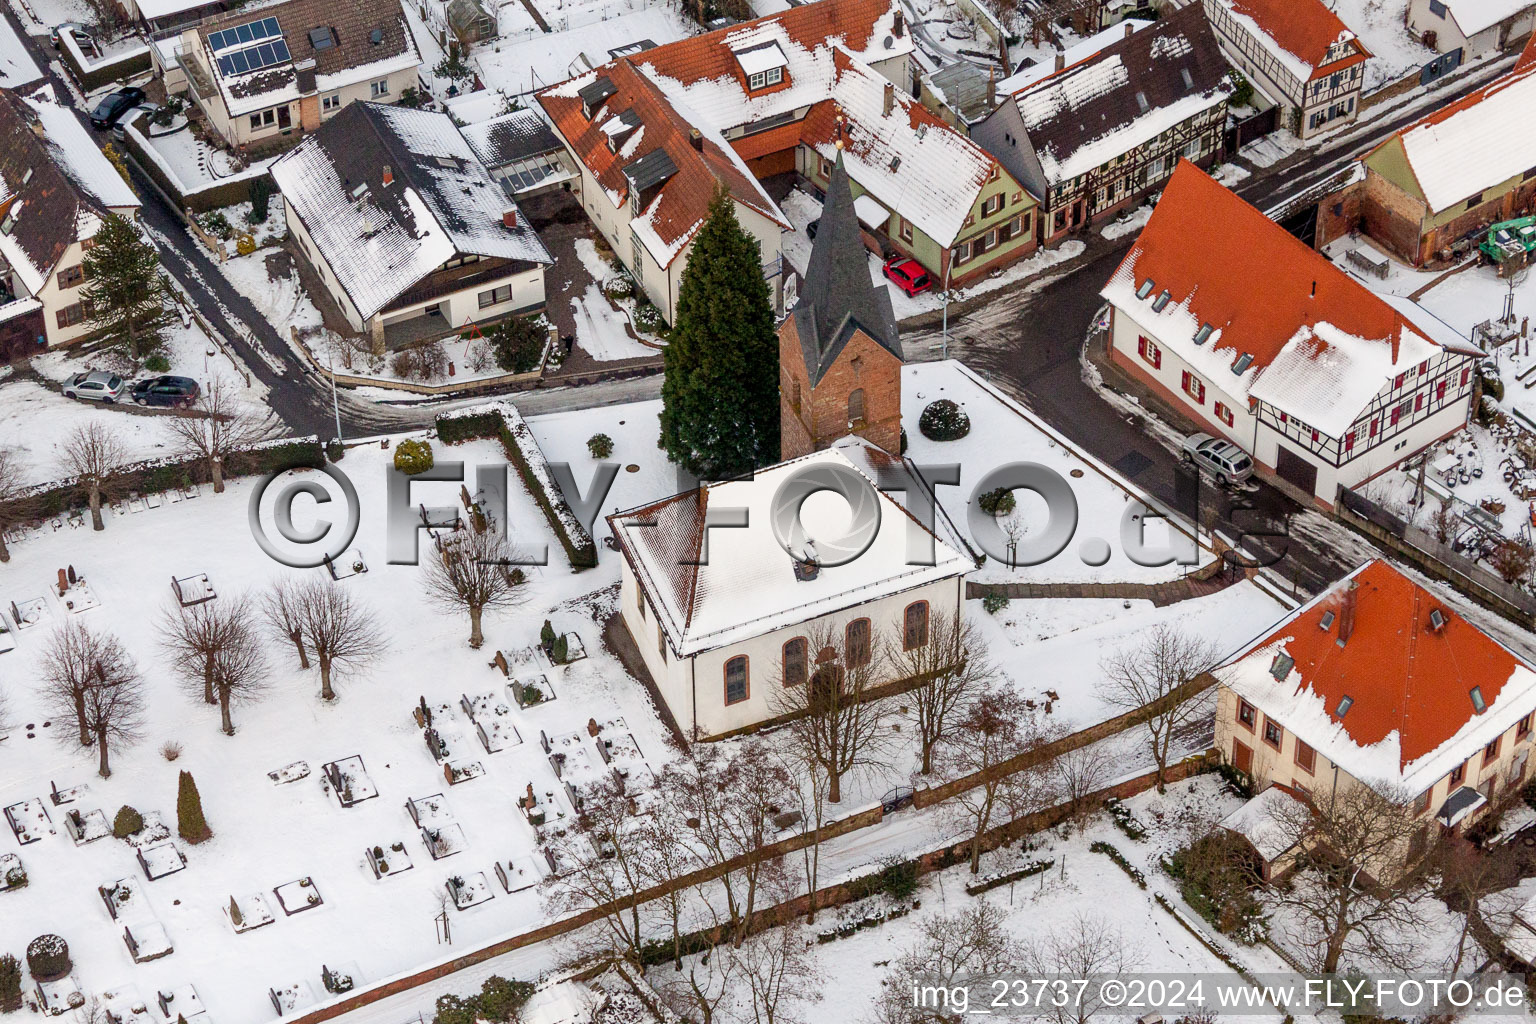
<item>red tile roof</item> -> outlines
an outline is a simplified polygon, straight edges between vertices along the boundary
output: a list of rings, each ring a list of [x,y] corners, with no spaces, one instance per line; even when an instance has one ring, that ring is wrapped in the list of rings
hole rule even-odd
[[[1363,61],[1370,56],[1358,39],[1352,39],[1357,53],[1344,59],[1324,64],[1328,50],[1344,33],[1353,38],[1354,34],[1321,0],[1225,0],[1232,10],[1252,19],[1282,48],[1314,68],[1312,79],[1328,75]]]
[[[1282,648],[1293,660],[1299,679],[1295,692],[1309,690],[1321,698],[1330,717],[1357,746],[1370,747],[1397,733],[1403,769],[1451,740],[1478,712],[1469,693],[1477,687],[1485,708],[1492,706],[1520,663],[1510,651],[1461,617],[1439,597],[1421,587],[1384,560],[1374,560],[1249,649]],[[1348,592],[1354,584],[1354,629],[1343,646],[1338,645]],[[1346,695],[1353,701],[1341,720],[1335,710]],[[1445,624],[1436,629],[1430,618],[1438,610]],[[1330,612],[1333,616],[1326,630],[1321,622]]]

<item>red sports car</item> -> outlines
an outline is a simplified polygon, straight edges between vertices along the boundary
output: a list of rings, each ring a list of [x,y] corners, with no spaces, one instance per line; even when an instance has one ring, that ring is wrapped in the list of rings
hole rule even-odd
[[[890,258],[883,265],[883,274],[909,296],[915,296],[931,289],[931,279],[921,264],[910,258],[898,255]]]

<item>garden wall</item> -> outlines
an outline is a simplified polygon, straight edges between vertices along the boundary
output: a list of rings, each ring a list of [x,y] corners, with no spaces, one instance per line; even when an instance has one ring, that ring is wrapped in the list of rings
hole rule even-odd
[[[63,63],[86,94],[102,87],[151,70],[151,54],[148,46],[139,46],[123,53],[94,61],[81,50],[71,30],[61,34],[62,44],[59,51]]]
[[[597,566],[597,553],[592,537],[576,518],[550,473],[545,458],[527,424],[514,406],[506,402],[495,402],[439,416],[435,423],[439,439],[448,445],[472,439],[495,438],[500,440],[509,461],[516,467],[525,487],[541,510],[564,550],[572,568],[579,571]]]
[[[141,169],[184,214],[190,218],[202,213],[248,201],[253,180],[265,177],[277,192],[267,167],[253,167],[213,182],[188,185],[181,180],[173,168],[154,148],[140,129],[144,117],[141,113],[125,125],[124,147]]]

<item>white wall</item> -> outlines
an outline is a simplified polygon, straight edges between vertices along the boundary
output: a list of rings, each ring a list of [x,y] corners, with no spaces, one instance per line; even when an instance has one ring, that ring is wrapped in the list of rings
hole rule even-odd
[[[51,348],[69,344],[84,337],[91,329],[84,320],[65,328],[59,328],[57,314],[60,310],[82,301],[82,294],[90,281],[83,279],[78,283],[67,287],[60,287],[58,273],[68,268],[82,265],[85,251],[81,239],[70,243],[62,257],[49,271],[35,297],[42,304],[47,345]],[[114,207],[110,211],[133,220],[137,218],[137,207]]]
[[[498,317],[516,310],[542,305],[545,299],[544,280],[545,265],[540,264],[506,277],[501,277],[399,309],[392,309],[385,315],[385,324],[389,325],[419,316],[429,305],[439,305],[446,327],[460,328],[468,321],[482,321]],[[510,284],[512,289],[510,300],[483,308],[478,303],[478,293]]]
[[[1157,341],[1156,335],[1136,322],[1129,312],[1118,307],[1112,307],[1111,345],[1125,361],[1133,365],[1142,373],[1155,379],[1167,392],[1163,397],[1174,401],[1189,416],[1201,422],[1210,433],[1226,437],[1252,453],[1256,423],[1245,401],[1239,401],[1219,387],[1222,382],[1194,370],[1167,346],[1158,341],[1162,354],[1161,367],[1155,368],[1138,354],[1138,338],[1143,335]],[[1183,371],[1192,372],[1206,384],[1205,403],[1197,404],[1183,389]],[[1233,410],[1234,423],[1230,427],[1215,417],[1215,405],[1219,400]]]

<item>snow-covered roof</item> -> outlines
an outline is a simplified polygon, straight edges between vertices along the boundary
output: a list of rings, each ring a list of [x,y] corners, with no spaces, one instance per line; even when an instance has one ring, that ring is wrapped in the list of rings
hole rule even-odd
[[[455,255],[464,254],[535,263],[552,263],[552,258],[511,199],[491,177],[447,114],[355,101],[271,166],[272,177],[303,223],[328,266],[365,320],[386,307],[390,302]],[[505,226],[503,214],[512,212],[516,226]]]
[[[1067,48],[1056,56],[1062,61],[1062,70],[1069,68],[1096,55],[1105,48],[1125,38],[1128,34],[1155,25],[1156,21],[1146,21],[1129,18]],[[1054,61],[1041,61],[1030,66],[1021,68],[1012,75],[997,81],[996,88],[998,95],[1012,95],[1057,72]]]
[[[714,483],[607,519],[676,654],[690,656],[940,580],[963,576],[975,563],[936,537],[934,565],[909,565],[909,533],[926,529],[839,450],[830,448],[758,471],[749,479]],[[823,565],[812,579],[797,579],[794,559],[776,537],[771,510],[779,487],[798,471],[817,467],[850,472],[871,485],[855,500],[872,501],[880,519],[873,539],[865,550],[841,566]],[[810,537],[836,538],[847,528],[849,507],[839,496],[823,491],[804,500],[800,521]],[[747,509],[747,527],[711,533],[706,560],[701,558],[706,510]],[[785,538],[788,548],[804,554],[805,536]]]
[[[1181,161],[1143,231],[1101,294],[1207,380],[1237,400],[1260,399],[1336,439],[1343,435],[1389,379],[1446,349],[1476,356],[1481,352],[1413,303],[1379,297],[1187,161]]]
[[[1507,75],[1398,132],[1405,157],[1431,211],[1441,212],[1488,188],[1518,176],[1536,164],[1536,132],[1528,130],[1532,110],[1536,110],[1536,63],[1521,64]]]
[[[561,145],[548,123],[535,109],[525,108],[506,113],[486,121],[460,126],[460,131],[483,164],[491,168],[501,167],[519,160],[548,153],[560,149]]]
[[[1047,181],[1055,183],[1076,178],[1141,145],[1197,115],[1225,103],[1230,90],[1225,81],[1228,69],[1199,5],[1193,3],[1135,34],[1126,35],[1060,71],[1047,74],[1014,93],[1014,100]]]
[[[119,172],[106,158],[74,112],[47,99],[34,98],[26,100],[43,131],[44,138],[55,161],[69,178],[103,207],[121,210],[139,208],[140,201]]]
[[[1370,56],[1353,31],[1321,0],[1213,0],[1228,11],[1237,24],[1275,57],[1292,76],[1304,83],[1364,61]],[[1345,55],[1329,61],[1329,53],[1337,45],[1348,50]]]
[[[1244,837],[1265,861],[1271,863],[1295,846],[1294,831],[1288,827],[1288,816],[1294,813],[1299,798],[1283,786],[1271,785],[1250,799],[1219,822],[1219,827]]]
[[[1469,620],[1470,609],[1459,596],[1429,591],[1384,560],[1367,563],[1299,609],[1215,671],[1217,679],[1359,781],[1421,793],[1536,709],[1536,669]]]
[[[41,78],[41,73],[36,63],[32,59],[21,39],[8,20],[0,19],[0,87],[14,89],[27,85]]]
[[[136,7],[140,17],[149,20],[190,11],[202,7],[217,7],[217,0],[134,0],[134,7]]]
[[[1531,9],[1533,0],[1442,0],[1464,36],[1470,37],[1520,13]]]
[[[591,1024],[596,1012],[605,1001],[604,995],[585,983],[573,980],[564,980],[542,986],[535,990],[518,1012],[519,1024]]]

